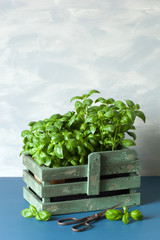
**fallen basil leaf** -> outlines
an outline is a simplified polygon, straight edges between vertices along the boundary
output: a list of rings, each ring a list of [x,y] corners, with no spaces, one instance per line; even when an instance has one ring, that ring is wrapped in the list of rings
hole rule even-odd
[[[106,211],[105,215],[107,219],[113,221],[117,220],[121,220],[123,216],[123,212],[119,210],[115,209],[110,209]]]
[[[42,221],[46,221],[50,219],[51,215],[48,211],[40,211],[39,214],[39,216]]]
[[[34,215],[29,208],[25,208],[27,209],[23,209],[21,212],[21,215],[26,218],[32,218]]]
[[[37,214],[37,209],[32,205],[30,205],[29,208],[32,214],[35,215]]]
[[[130,215],[134,220],[139,221],[143,219],[143,215],[139,210],[135,210],[131,212]]]
[[[122,221],[126,224],[128,224],[129,220],[129,214],[127,213],[125,213],[122,218]]]

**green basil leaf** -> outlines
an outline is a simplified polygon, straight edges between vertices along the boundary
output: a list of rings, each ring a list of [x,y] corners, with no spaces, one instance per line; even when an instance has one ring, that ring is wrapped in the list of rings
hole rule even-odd
[[[106,100],[106,104],[112,104],[116,101],[112,98],[110,98]]]
[[[21,212],[21,215],[26,218],[32,218],[34,215],[29,208],[25,208],[27,209],[23,209]]]
[[[78,154],[81,156],[85,156],[86,154],[86,150],[84,146],[83,145],[79,145],[77,146]]]
[[[103,115],[107,118],[111,118],[117,115],[119,113],[115,110],[110,109],[112,110],[110,110]]]
[[[97,120],[98,119],[93,116],[88,116],[85,121],[85,123],[92,123],[93,121],[93,123],[97,121]]]
[[[126,108],[126,106],[122,101],[118,100],[115,102],[116,107],[118,107],[120,109]]]
[[[30,205],[29,208],[33,215],[35,216],[37,213],[37,209],[32,205]]]
[[[84,156],[81,156],[79,160],[79,162],[82,166],[83,165],[85,164],[85,160]]]
[[[83,123],[80,128],[80,130],[85,130],[87,127],[87,123]]]
[[[42,221],[46,221],[50,219],[51,215],[48,211],[43,211],[45,210],[41,211],[40,211],[38,215],[39,215],[39,216]]]
[[[121,145],[124,147],[128,147],[136,145],[134,141],[127,139],[125,139],[121,141]]]
[[[45,134],[43,133],[39,135],[39,139],[41,144],[46,144],[50,143],[50,139],[51,140],[48,134]]]
[[[112,140],[105,139],[104,142],[106,145],[114,146],[115,142]]]
[[[71,102],[77,99],[83,100],[82,99],[84,98],[80,96],[74,96],[76,97],[72,97],[70,101]]]
[[[106,103],[106,99],[105,99],[101,97],[97,99],[96,98],[95,103],[99,102],[102,103]]]
[[[124,214],[128,213],[128,207],[124,206],[123,207]]]
[[[89,97],[94,93],[101,93],[97,90],[93,90],[89,91],[89,93],[87,95],[87,97]]]
[[[66,144],[66,149],[74,155],[76,154],[76,140],[74,139],[69,139]]]
[[[54,121],[62,117],[61,116],[60,114],[55,114],[53,115],[49,118],[49,120]]]
[[[47,152],[48,154],[54,150],[54,143],[52,142],[48,145],[47,150]]]
[[[100,106],[92,106],[88,108],[88,110],[89,114],[98,114],[96,113],[100,110]]]
[[[134,111],[130,110],[127,109],[126,112],[127,115],[132,122],[134,122],[136,117],[136,115]]]
[[[123,133],[127,132],[129,129],[132,129],[132,125],[130,124],[123,124],[125,125],[121,125],[120,131]]]
[[[104,131],[110,132],[114,132],[115,128],[115,126],[113,125],[104,125],[106,126],[101,126],[100,129]]]
[[[46,166],[50,166],[51,162],[51,157],[47,154],[46,153],[41,151],[40,153],[40,157],[43,162],[44,165]]]
[[[103,119],[104,115],[104,111],[102,110],[100,110],[96,113],[98,114],[98,118]]]
[[[97,127],[97,126],[93,124],[90,126],[90,130],[93,135],[96,131]]]
[[[143,215],[139,210],[135,210],[131,212],[130,215],[134,220],[139,221],[143,219]]]
[[[61,133],[54,133],[54,132],[50,134],[50,136],[52,140],[54,143],[61,142],[63,141],[63,135],[62,137]]]
[[[75,156],[77,155],[70,157],[69,159],[70,163],[74,166],[77,166],[79,161],[79,156]]]
[[[59,121],[56,121],[54,124],[54,126],[60,130],[61,130],[62,126],[63,126],[63,122]]]
[[[123,115],[121,118],[120,122],[123,124],[131,124],[132,123],[129,117],[127,116],[129,115]]]
[[[56,144],[54,148],[54,151],[57,157],[61,159],[63,159],[63,150],[62,145],[58,144]]]
[[[83,143],[86,148],[89,149],[92,153],[94,150],[93,146],[89,143],[90,142],[85,141]]]
[[[77,109],[82,107],[82,103],[80,101],[76,101],[74,105],[76,110],[77,110]]]
[[[122,221],[126,224],[128,224],[129,220],[129,214],[127,213],[125,213],[122,218]]]
[[[120,137],[120,139],[122,139],[126,136],[125,135],[124,133],[119,133],[116,135]]]
[[[27,135],[27,139],[30,141],[32,141],[32,140],[34,136],[34,134],[29,132]]]
[[[133,132],[127,132],[127,134],[133,138],[135,141],[136,139],[136,134]]]
[[[58,128],[52,125],[48,126],[46,126],[45,131],[52,132],[58,132]]]
[[[27,125],[32,126],[37,122],[33,121],[31,122]]]
[[[136,104],[135,107],[136,110],[139,110],[140,109],[140,105],[138,104]]]
[[[44,159],[40,157],[40,153],[38,152],[37,152],[32,156],[34,157],[36,162],[41,166],[44,164]]]
[[[71,125],[75,122],[76,118],[76,115],[73,115],[70,119],[68,123],[68,126],[71,127]]]
[[[141,111],[135,111],[136,115],[137,116],[142,119],[145,124],[146,119],[145,114]]]
[[[106,218],[109,220],[113,221],[117,220],[121,220],[123,216],[123,212],[119,211],[121,210],[113,209],[108,209],[105,214]]]
[[[41,221],[41,219],[38,213],[35,215],[35,218],[39,221]]]
[[[23,138],[28,135],[29,131],[30,130],[23,130],[21,133],[21,137],[23,137]]]
[[[66,113],[62,116],[66,116],[70,118],[76,113],[74,111],[70,111]]]
[[[43,121],[40,121],[36,122],[31,128],[34,132],[34,130],[39,131],[44,131],[45,127],[45,125]]]
[[[37,152],[37,148],[35,147],[36,148],[32,148],[27,150],[28,154],[32,155],[31,156],[35,154]]]
[[[127,105],[132,108],[136,105],[132,102],[134,101],[128,100],[126,100]]]
[[[88,139],[92,146],[96,146],[97,145],[97,141],[93,138],[90,138]]]
[[[93,102],[93,100],[91,99],[84,99],[83,104],[83,106],[91,106]]]

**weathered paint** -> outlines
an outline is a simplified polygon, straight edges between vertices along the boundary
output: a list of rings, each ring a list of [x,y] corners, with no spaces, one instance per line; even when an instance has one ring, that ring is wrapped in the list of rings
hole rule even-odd
[[[23,162],[27,169],[23,174],[23,178],[27,185],[24,189],[24,198],[31,204],[35,206],[39,209],[47,210],[54,214],[58,214],[88,211],[105,209],[103,208],[122,202],[122,205],[136,205],[140,204],[140,193],[136,193],[136,189],[140,187],[140,177],[136,174],[141,168],[141,162],[137,157],[137,153],[132,149],[124,149],[119,151],[109,152],[103,152],[93,153],[88,156],[88,165],[57,168],[40,167],[30,156],[23,156]],[[98,194],[100,193],[120,190],[129,189],[129,193],[103,197]],[[50,198],[54,197],[60,197],[62,198],[60,202],[50,202]],[[64,200],[64,196],[77,196],[76,200]],[[131,176],[125,176],[115,177],[110,175],[127,173]],[[85,194],[89,196],[85,199],[80,199],[78,194]],[[57,184],[50,185],[50,183],[56,180],[62,180]],[[76,181],[77,178],[83,178],[85,177],[88,179],[84,181]],[[33,175],[36,175],[42,182],[41,184],[35,179]],[[73,182],[66,183],[64,179],[73,179]],[[106,175],[111,177],[104,179],[100,179],[100,176],[106,176]],[[91,198],[93,194],[95,198]]]
[[[127,194],[123,194],[118,196],[104,197],[100,197],[88,199],[84,199],[68,201],[57,202],[47,203],[42,204],[39,200],[31,191],[26,188],[28,187],[24,187],[24,195],[25,199],[36,207],[38,211],[42,210],[46,210],[50,212],[53,215],[65,214],[78,212],[82,212],[99,210],[103,210],[107,208],[109,208],[115,205],[120,204],[120,207],[124,206],[135,206],[140,204],[140,193]]]
[[[87,195],[97,195],[99,194],[100,184],[100,160],[101,162],[100,154],[95,153],[91,153],[93,154],[90,154],[90,156],[88,160],[88,172],[87,189]]]

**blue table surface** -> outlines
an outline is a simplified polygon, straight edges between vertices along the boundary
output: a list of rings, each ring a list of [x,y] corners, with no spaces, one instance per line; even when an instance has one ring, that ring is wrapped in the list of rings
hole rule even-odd
[[[46,239],[83,239],[98,239],[98,237],[105,239],[128,239],[133,240],[146,239],[144,240],[153,239],[160,239],[160,177],[141,177],[141,186],[140,190],[141,194],[141,205],[137,207],[131,207],[130,210],[139,209],[143,213],[144,217],[142,221],[131,221],[127,226],[121,221],[110,221],[104,218],[98,221],[94,222],[89,230],[82,232],[73,232],[71,229],[71,225],[65,226],[61,226],[57,224],[57,220],[67,217],[73,217],[81,218],[85,216],[91,215],[97,212],[88,212],[54,216],[48,221],[44,222],[38,221],[34,218],[27,219],[21,216],[21,210],[25,208],[29,207],[29,203],[23,199],[23,191],[22,189],[24,184],[22,178],[15,178],[17,177],[9,178],[1,177],[0,180],[0,239],[4,240],[17,239],[15,240],[24,239],[39,239],[37,240]]]

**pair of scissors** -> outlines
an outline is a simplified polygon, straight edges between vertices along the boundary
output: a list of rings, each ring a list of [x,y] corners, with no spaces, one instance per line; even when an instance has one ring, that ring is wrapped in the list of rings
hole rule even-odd
[[[108,209],[112,209],[116,208],[122,204],[119,204],[117,205],[102,211],[98,213],[96,213],[91,216],[89,216],[79,219],[72,217],[74,218],[67,218],[59,220],[58,223],[60,225],[70,225],[75,224],[72,228],[73,231],[78,232],[86,230],[88,228],[90,228],[90,222],[94,222],[92,221],[97,220],[102,217],[106,215],[105,214]]]

